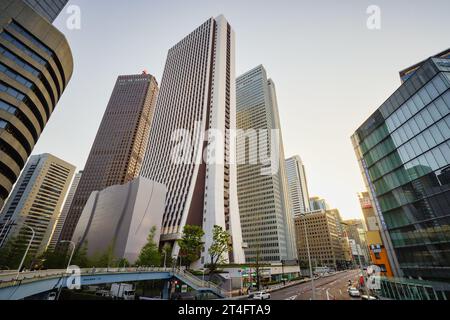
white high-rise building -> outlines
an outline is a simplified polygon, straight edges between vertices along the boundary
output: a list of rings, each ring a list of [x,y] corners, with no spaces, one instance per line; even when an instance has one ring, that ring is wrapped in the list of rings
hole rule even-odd
[[[35,233],[30,248],[30,254],[34,255],[38,255],[46,251],[66,194],[75,171],[75,167],[69,163],[50,154],[31,155],[0,215],[0,246],[13,238],[23,237],[26,242],[31,240],[33,231]]]
[[[279,262],[283,260],[293,260],[297,259],[294,224],[285,169],[285,160],[275,86],[272,80],[268,79],[265,68],[260,65],[237,78],[237,127],[243,132],[239,135],[237,152],[238,166],[238,193],[243,239],[247,246],[245,252],[247,261]],[[252,141],[252,132],[257,135],[257,149]],[[267,153],[270,162],[265,162],[262,155]]]
[[[62,210],[59,216],[48,247],[48,250],[54,250],[58,241],[68,213],[70,209],[72,203],[80,180],[82,175],[83,171],[79,171],[74,177],[73,181],[69,190]]]
[[[293,214],[295,215],[304,213],[310,211],[309,198],[309,194],[306,176],[305,168],[301,159],[299,156],[294,156],[286,160],[286,171],[288,182],[289,190],[292,206]]]
[[[185,225],[201,225],[205,233],[204,240],[204,249],[200,260],[197,264],[209,263],[208,250],[212,242],[214,225],[220,226],[229,231],[232,243],[232,250],[225,260],[236,263],[243,263],[245,259],[243,249],[237,197],[237,176],[234,162],[235,152],[229,136],[224,136],[228,129],[235,129],[235,40],[234,31],[222,15],[208,20],[169,50],[154,116],[147,151],[141,171],[142,176],[166,185],[168,190],[160,241],[173,244],[173,254],[178,255],[179,248],[175,241],[181,237]],[[216,142],[219,134],[226,138],[222,144]],[[216,130],[216,134],[204,134],[209,130]]]

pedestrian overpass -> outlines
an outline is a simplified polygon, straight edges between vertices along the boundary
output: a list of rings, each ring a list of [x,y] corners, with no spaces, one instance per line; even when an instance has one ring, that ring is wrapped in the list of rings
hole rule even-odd
[[[133,282],[155,280],[170,280],[176,278],[198,292],[211,293],[215,295],[219,298],[225,298],[228,294],[222,288],[210,282],[199,279],[187,271],[171,268],[143,268],[102,268],[80,269],[79,282],[82,286],[116,283]],[[4,272],[0,273],[0,300],[19,300],[39,294],[48,292],[62,288],[66,288],[75,275],[65,270],[49,270],[30,272],[25,272],[18,275],[17,272]],[[168,281],[165,287],[166,299],[168,296]]]

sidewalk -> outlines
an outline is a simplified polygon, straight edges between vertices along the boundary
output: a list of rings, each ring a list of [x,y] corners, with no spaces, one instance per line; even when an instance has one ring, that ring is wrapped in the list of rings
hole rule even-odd
[[[295,281],[287,283],[286,285],[281,284],[277,284],[272,286],[267,289],[263,289],[260,291],[265,291],[269,293],[272,292],[280,290],[293,286],[303,283],[309,282],[310,281],[309,278],[305,278],[305,279]],[[227,299],[234,300],[242,300],[248,298],[248,295],[243,295],[242,296],[232,297],[234,298],[229,298]]]
[[[285,284],[286,285],[280,284],[272,285],[267,289],[263,289],[260,291],[272,292],[277,291],[304,283],[310,282],[310,278],[303,278],[305,279],[290,282]],[[326,278],[337,275],[337,274],[342,273],[347,271],[338,271],[338,272],[324,276],[320,277],[315,277],[314,280],[317,280],[321,278]],[[248,295],[242,295],[244,296],[239,296],[231,298],[227,299],[234,300],[240,300],[248,298]]]

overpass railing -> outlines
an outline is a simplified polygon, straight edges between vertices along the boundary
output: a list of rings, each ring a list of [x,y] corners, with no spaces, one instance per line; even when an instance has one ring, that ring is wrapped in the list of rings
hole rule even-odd
[[[66,276],[71,273],[64,269],[60,269],[56,270],[45,270],[26,272],[22,272],[18,274],[16,272],[0,273],[0,288],[12,286],[19,284],[23,284],[47,279],[60,278]],[[135,268],[88,268],[80,269],[81,275],[107,274],[112,273],[118,274],[123,273],[131,273],[154,272],[172,272],[172,268],[144,267],[137,267]]]
[[[200,279],[184,269],[157,267],[142,267],[106,268],[94,268],[88,268],[80,269],[80,275],[93,275],[108,274],[112,273],[117,274],[123,273],[125,274],[134,273],[157,272],[168,272],[178,277],[182,280],[189,282],[200,289],[208,289],[222,296],[227,296],[227,292],[221,287],[211,282]],[[44,280],[67,277],[70,273],[65,269],[60,269],[56,270],[46,270],[16,273],[18,272],[10,272],[0,273],[0,288],[2,288]]]
[[[209,289],[214,292],[224,297],[228,296],[228,291],[224,290],[221,286],[214,284],[213,282],[207,281],[200,279],[186,270],[177,270],[174,272],[182,278],[184,277],[187,280],[191,282],[196,286],[199,288],[205,289]]]

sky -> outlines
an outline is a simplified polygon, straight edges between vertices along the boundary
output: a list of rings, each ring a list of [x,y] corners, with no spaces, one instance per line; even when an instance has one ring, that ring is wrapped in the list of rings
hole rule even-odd
[[[81,14],[81,29],[69,29],[66,22],[71,15],[64,10],[55,22],[56,27],[65,34],[71,46],[75,63],[73,77],[32,154],[51,153],[83,169],[117,77],[122,74],[136,74],[146,70],[161,82],[167,50],[209,18],[224,14],[236,33],[236,74],[239,75],[262,63],[276,85],[286,157],[300,155],[306,167],[310,195],[322,196],[334,207],[339,209],[343,218],[362,218],[357,193],[365,189],[350,139],[355,130],[400,86],[399,71],[449,47],[445,34],[450,28],[450,1],[446,0],[372,0],[310,1],[222,0],[70,0],[69,5],[79,6]],[[371,4],[380,7],[380,30],[367,29],[367,9]]]

